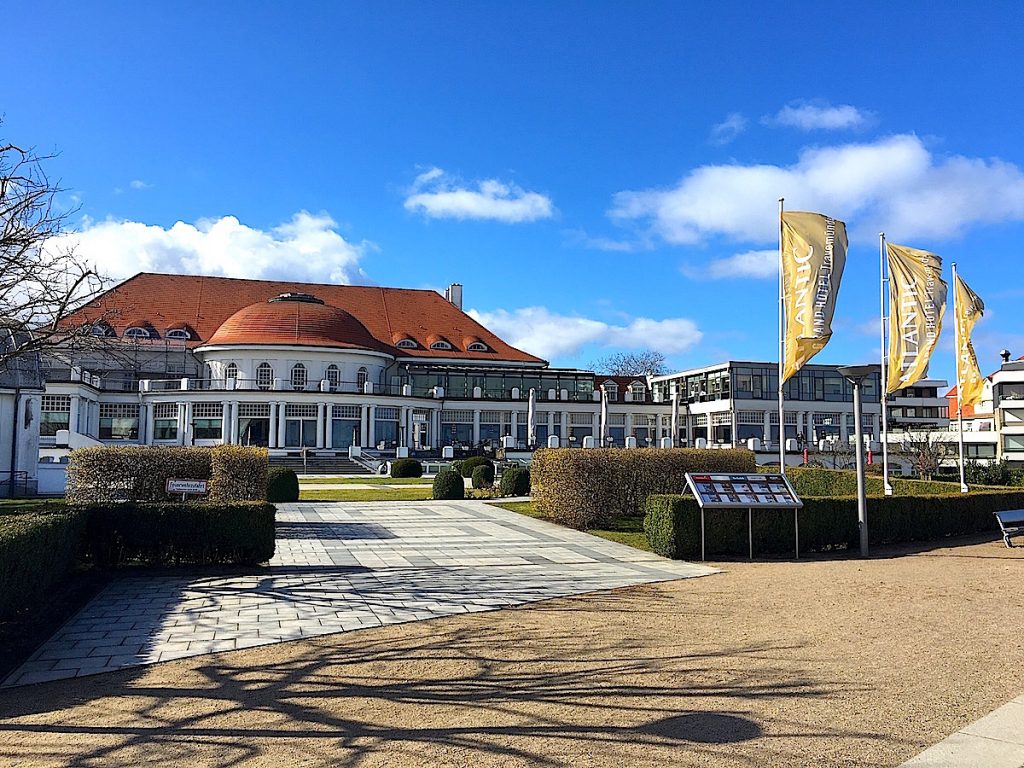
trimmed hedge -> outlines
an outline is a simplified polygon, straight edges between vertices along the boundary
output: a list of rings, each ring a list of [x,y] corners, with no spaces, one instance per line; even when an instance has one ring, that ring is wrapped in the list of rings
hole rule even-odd
[[[472,456],[462,461],[459,470],[463,478],[471,478],[474,469],[479,466],[488,465],[494,467],[493,463],[489,458],[482,456]]]
[[[530,496],[530,472],[528,468],[517,466],[507,468],[502,472],[499,489],[502,496]]]
[[[208,497],[210,501],[265,501],[268,479],[268,453],[266,448],[248,447],[232,445],[214,447],[210,452],[211,460],[211,476]]]
[[[856,472],[851,470],[837,470],[809,467],[787,467],[786,474],[799,496],[820,497],[855,496],[857,491]],[[959,483],[920,480],[897,477],[889,477],[895,495],[938,495],[950,493],[959,493]],[[885,492],[882,476],[868,475],[866,479],[866,491],[868,495],[881,495]],[[777,468],[760,467],[758,471],[777,474]]]
[[[699,449],[571,449],[541,449],[534,454],[531,466],[531,491],[536,510],[543,516],[565,525],[580,529],[593,528],[599,521],[618,516],[643,517],[645,501],[652,494],[682,493],[686,489],[685,472],[756,472],[754,454],[746,449],[713,450]]]
[[[463,499],[465,495],[465,489],[462,476],[458,473],[448,470],[443,470],[434,477],[432,489],[432,498],[436,500],[446,500]]]
[[[215,488],[219,501],[261,500],[262,496],[260,477],[266,472],[268,459],[266,449],[226,445],[213,447],[133,446],[107,446],[78,449],[70,452],[66,496],[69,501],[77,503],[163,501],[174,500],[176,495],[168,495],[165,490],[167,480],[173,478],[209,480],[212,499]]]
[[[110,505],[91,505],[79,507],[86,517],[85,551],[98,566],[112,567],[129,562],[140,562],[153,565],[255,564],[268,561],[275,552],[275,507],[265,502],[239,502],[234,503],[129,503]]]
[[[489,464],[482,464],[474,468],[472,474],[472,487],[475,489],[490,488],[493,486],[495,477],[495,469],[493,465]]]
[[[393,478],[418,478],[423,476],[423,466],[421,462],[415,459],[409,458],[401,458],[391,462],[390,475]]]
[[[46,509],[0,515],[0,618],[7,618],[42,599],[53,586],[62,580],[75,563],[86,522],[86,515],[82,510],[56,505],[51,509]]]
[[[298,478],[294,470],[284,467],[270,467],[267,474],[266,495],[266,501],[274,503],[280,503],[295,502],[299,500],[300,491]]]
[[[968,494],[872,496],[868,501],[868,526],[870,544],[875,545],[934,540],[996,529],[993,512],[1024,507],[1024,491],[985,490]],[[655,495],[648,499],[644,528],[653,551],[664,556],[679,559],[700,557],[700,510],[693,496]],[[799,516],[800,550],[804,552],[857,548],[859,541],[856,497],[804,497]],[[748,555],[747,510],[712,510],[705,514],[706,555]],[[755,555],[785,555],[794,552],[794,516],[792,510],[756,510],[752,516]]]

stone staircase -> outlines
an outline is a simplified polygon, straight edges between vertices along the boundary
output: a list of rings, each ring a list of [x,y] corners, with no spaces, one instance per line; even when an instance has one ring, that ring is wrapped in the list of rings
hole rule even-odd
[[[305,470],[308,474],[339,475],[373,475],[371,471],[361,464],[345,456],[319,456],[309,455],[304,464],[302,457],[296,456],[277,457],[271,456],[269,460],[270,466],[277,466],[290,468],[301,476]]]

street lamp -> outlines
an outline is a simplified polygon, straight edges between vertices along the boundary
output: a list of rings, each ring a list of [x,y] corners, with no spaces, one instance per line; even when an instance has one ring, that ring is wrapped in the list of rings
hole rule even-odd
[[[861,387],[864,379],[874,374],[879,370],[879,366],[868,365],[838,367],[838,373],[848,380],[853,386],[856,452],[857,493],[858,505],[858,516],[860,540],[860,553],[862,557],[868,557],[868,531],[865,471],[863,451],[864,446],[862,432],[862,406]]]

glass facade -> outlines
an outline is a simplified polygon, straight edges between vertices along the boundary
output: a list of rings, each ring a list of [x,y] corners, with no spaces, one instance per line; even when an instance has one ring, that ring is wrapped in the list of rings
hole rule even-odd
[[[655,383],[655,391],[660,393],[662,401],[669,401],[673,384],[680,388],[683,399],[688,402],[705,402],[730,399],[745,400],[776,400],[778,387],[778,370],[775,364],[749,363],[734,363],[720,369],[691,374]],[[787,401],[835,402],[853,402],[853,387],[834,367],[809,365],[803,368],[785,384],[784,394]],[[865,380],[862,394],[864,403],[879,403],[879,378],[877,373]]]
[[[520,398],[525,401],[531,388],[535,389],[537,401],[547,401],[551,390],[555,390],[555,399],[560,399],[561,390],[566,389],[569,401],[592,401],[594,389],[593,373],[579,371],[560,371],[547,369],[533,373],[520,370],[439,369],[427,369],[410,367],[407,381],[404,377],[402,383],[411,383],[413,396],[429,396],[434,387],[443,387],[447,399],[473,399],[475,388],[480,387],[482,399],[510,400],[513,389],[518,389]]]

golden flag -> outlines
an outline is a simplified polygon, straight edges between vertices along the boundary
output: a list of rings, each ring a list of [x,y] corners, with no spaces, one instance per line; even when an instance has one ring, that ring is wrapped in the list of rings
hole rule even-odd
[[[957,325],[959,366],[958,367],[958,402],[961,407],[975,405],[982,400],[984,388],[984,378],[981,374],[971,339],[971,333],[975,325],[983,314],[984,306],[982,301],[967,285],[958,274],[955,283],[955,321]]]
[[[786,321],[785,336],[785,355],[783,381],[788,380],[827,344],[832,335],[831,324],[846,258],[848,241],[844,222],[813,212],[785,212],[782,216],[782,255],[783,295]]]
[[[941,278],[941,259],[935,254],[922,250],[886,243],[890,282],[889,368],[887,378],[887,394],[910,386],[927,374],[929,361],[940,335],[948,291],[947,285]]]

